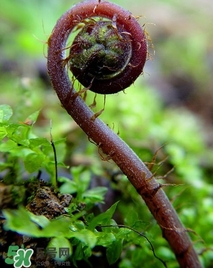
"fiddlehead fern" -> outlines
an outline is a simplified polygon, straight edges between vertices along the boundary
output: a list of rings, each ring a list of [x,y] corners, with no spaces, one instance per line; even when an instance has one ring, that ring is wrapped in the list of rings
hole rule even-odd
[[[82,9],[80,4],[74,6],[69,14],[70,18],[69,30],[66,34],[79,28],[80,30],[70,47],[70,53],[64,60],[77,80],[84,86],[97,93],[106,94],[115,93],[124,89],[131,85],[142,72],[147,56],[147,43],[145,35],[140,25],[130,12],[124,10],[116,5],[106,2],[98,3],[92,0],[84,2],[84,6]]]
[[[161,186],[155,179],[153,175],[145,165],[125,143],[98,118],[91,120],[94,115],[84,102],[80,95],[76,93],[67,73],[67,65],[73,72],[75,77],[85,86],[96,92],[105,94],[118,92],[129,86],[141,73],[146,60],[147,50],[147,45],[143,31],[134,17],[128,12],[114,4],[104,1],[91,0],[80,3],[69,10],[60,18],[48,40],[48,72],[54,88],[63,106],[94,143],[110,158],[117,164],[144,200],[158,223],[163,232],[163,236],[169,243],[181,267],[201,267],[198,258],[191,241],[170,202],[163,191]],[[117,46],[118,39],[124,40],[122,48],[127,54],[123,55],[119,52],[121,48],[116,48],[108,54],[102,48],[108,50],[111,45],[106,45],[102,39],[102,36],[107,36],[111,44]],[[72,30],[83,22],[83,26],[71,46],[67,46],[67,40]],[[65,56],[65,50],[69,47],[70,51],[69,55]],[[96,19],[99,15],[101,18],[97,23]],[[95,38],[91,36],[91,32],[95,33]],[[121,56],[121,63],[116,59]],[[88,54],[90,59],[85,59]],[[99,44],[93,44],[96,40]],[[78,56],[74,56],[76,52]],[[113,54],[113,61],[111,58]]]
[[[125,32],[123,28],[121,28],[111,21],[98,21],[92,20],[87,22],[72,44],[70,51],[69,61],[70,69],[78,81],[84,86],[97,93],[107,94],[112,93],[123,89],[127,86],[132,83],[132,76],[129,76],[128,82],[126,79],[121,80],[127,68],[134,68],[129,64],[132,56],[132,41],[128,33]]]

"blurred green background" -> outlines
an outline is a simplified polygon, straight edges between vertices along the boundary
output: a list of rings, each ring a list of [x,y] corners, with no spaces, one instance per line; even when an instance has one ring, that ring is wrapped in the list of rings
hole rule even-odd
[[[213,1],[205,0],[184,1],[172,0],[153,0],[149,1],[137,0],[132,1],[118,0],[113,2],[120,5],[129,10],[135,15],[140,17],[140,23],[144,26],[150,37],[149,48],[150,55],[145,67],[144,72],[132,86],[125,90],[125,94],[121,93],[107,97],[105,110],[101,117],[113,129],[136,151],[143,161],[151,162],[154,154],[162,146],[158,153],[157,161],[163,161],[162,167],[157,166],[157,175],[163,176],[164,182],[178,184],[183,186],[164,188],[170,198],[174,200],[174,205],[186,227],[191,228],[196,234],[193,239],[205,267],[213,267],[213,117],[213,39],[212,20]],[[95,146],[88,142],[87,138],[62,108],[55,93],[51,88],[46,71],[47,40],[56,21],[67,9],[77,2],[68,0],[1,0],[0,5],[0,104],[10,104],[14,110],[13,121],[24,122],[32,112],[40,110],[40,115],[34,129],[38,136],[49,137],[51,120],[53,138],[67,137],[67,150],[65,162],[69,165],[108,165],[101,163]],[[169,255],[164,246],[156,246],[161,256]],[[99,95],[97,111],[103,107],[103,97]],[[160,236],[153,228],[150,232],[150,236]],[[88,102],[92,102],[93,96],[92,92],[88,97]],[[172,173],[165,176],[173,167],[176,167]],[[112,164],[108,164],[112,170],[117,168]],[[144,221],[152,222],[150,218]]]

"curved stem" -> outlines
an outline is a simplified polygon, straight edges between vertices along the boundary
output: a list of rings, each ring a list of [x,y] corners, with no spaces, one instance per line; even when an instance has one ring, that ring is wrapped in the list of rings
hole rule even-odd
[[[62,16],[57,23],[48,41],[48,72],[54,88],[63,106],[71,116],[87,135],[91,139],[96,143],[98,147],[116,163],[142,197],[162,230],[163,236],[168,242],[174,253],[181,267],[187,267],[191,268],[202,267],[186,230],[180,221],[176,212],[162,189],[160,184],[156,181],[153,175],[145,165],[123,140],[118,137],[114,132],[99,119],[92,120],[93,112],[89,109],[80,96],[75,91],[72,84],[69,79],[64,63],[63,52],[66,46],[66,42],[69,35],[74,26],[84,17],[88,17],[92,14],[99,15],[99,9],[100,5],[110,6],[114,13],[120,12],[120,8],[113,4],[106,2],[97,3],[97,1],[93,0],[76,5]],[[81,4],[88,5],[84,9]],[[126,16],[126,12],[122,15]]]

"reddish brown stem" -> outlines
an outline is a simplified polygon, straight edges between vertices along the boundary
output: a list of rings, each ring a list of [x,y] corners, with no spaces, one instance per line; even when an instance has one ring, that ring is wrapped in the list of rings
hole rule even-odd
[[[88,136],[92,140],[96,143],[99,148],[117,164],[144,200],[162,230],[163,236],[168,242],[174,253],[181,268],[182,267],[197,268],[202,267],[186,230],[180,221],[176,212],[162,189],[160,184],[156,181],[153,175],[145,165],[133,151],[128,146],[125,142],[121,139],[99,119],[91,120],[94,115],[84,102],[81,97],[77,95],[69,79],[66,68],[64,66],[64,57],[63,52],[66,47],[67,38],[77,22],[90,16],[102,15],[103,10],[107,10],[108,18],[112,18],[115,14],[119,17],[123,16],[124,21],[130,18],[131,15],[116,5],[106,2],[102,2],[98,4],[98,0],[92,0],[78,4],[64,14],[57,23],[48,41],[48,72],[54,88],[63,106],[76,122]]]

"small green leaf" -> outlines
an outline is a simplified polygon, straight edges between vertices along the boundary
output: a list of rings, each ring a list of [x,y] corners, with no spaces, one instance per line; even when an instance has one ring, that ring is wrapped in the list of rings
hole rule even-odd
[[[17,145],[14,141],[10,140],[6,141],[8,142],[2,143],[0,145],[0,151],[3,152],[11,152],[17,149]]]
[[[27,171],[31,173],[36,171],[41,167],[44,160],[44,156],[41,154],[31,153],[27,155],[24,160],[24,164]]]
[[[117,207],[119,201],[117,202],[110,207],[106,212],[100,214],[94,218],[93,218],[89,224],[88,229],[93,230],[94,230],[94,228],[98,225],[102,224],[104,225],[108,224],[108,223],[111,219]]]
[[[86,245],[91,248],[93,248],[96,244],[97,240],[97,236],[92,232],[91,231],[86,229],[83,229],[79,231],[73,233],[72,237],[74,237],[79,240]]]
[[[37,111],[33,113],[29,116],[28,117],[27,119],[31,121],[33,125],[35,122],[36,122],[40,112],[40,110]]]
[[[113,264],[114,263],[118,260],[121,255],[122,249],[123,244],[121,240],[115,240],[112,244],[107,247],[106,253],[107,259],[109,263],[109,265]]]
[[[69,179],[65,177],[59,177],[58,180],[59,182],[63,182],[63,183],[60,188],[60,192],[64,194],[72,194],[77,192],[78,187],[75,181]]]
[[[31,149],[42,146],[42,148],[44,147],[48,147],[52,149],[52,148],[49,141],[47,139],[43,138],[32,138],[34,139],[29,139],[30,144],[30,148],[33,148]]]
[[[96,187],[87,191],[83,194],[83,197],[91,199],[89,200],[93,202],[98,202],[103,201],[104,197],[104,196],[106,193],[108,189],[107,187]]]
[[[0,123],[6,122],[10,119],[13,114],[13,112],[10,106],[6,104],[2,104],[4,105],[0,105]]]
[[[71,237],[73,232],[70,229],[71,222],[70,218],[66,217],[58,217],[60,218],[56,218],[50,221],[48,225],[43,228],[40,233],[40,237],[67,237],[67,238]]]
[[[42,227],[46,225],[49,220],[44,216],[38,216],[34,215],[28,211],[27,211],[22,207],[21,207],[17,210],[4,210],[3,213],[6,219],[6,222],[4,226],[6,230],[10,230],[23,234],[37,237],[41,236],[41,231],[38,226]],[[34,223],[37,222],[38,224]]]
[[[125,224],[133,227],[134,226],[137,221],[138,223],[138,215],[137,211],[133,210],[134,209],[129,209],[125,216]]]
[[[113,243],[116,239],[114,234],[110,232],[104,233],[106,232],[99,232],[97,235],[98,238],[97,245],[101,245],[102,246],[107,247]]]
[[[64,217],[60,217],[52,220],[48,220],[45,216],[41,215],[38,216],[33,214],[21,207],[17,210],[4,210],[3,213],[6,219],[4,226],[6,230],[10,230],[33,237],[73,237],[73,233],[70,229],[71,222],[70,218]]]
[[[29,144],[29,138],[30,126],[26,125],[10,124],[9,126],[8,124],[7,130],[8,134],[8,138],[12,139],[14,141],[19,144],[23,145],[24,146],[28,146]]]
[[[80,242],[78,243],[77,243],[75,251],[73,255],[73,259],[74,263],[75,261],[84,259],[86,262],[88,258],[92,255],[92,251],[91,248]],[[77,267],[76,264],[75,266]]]
[[[2,140],[5,136],[6,138],[7,133],[6,128],[2,126],[1,128],[0,126],[0,140]]]

